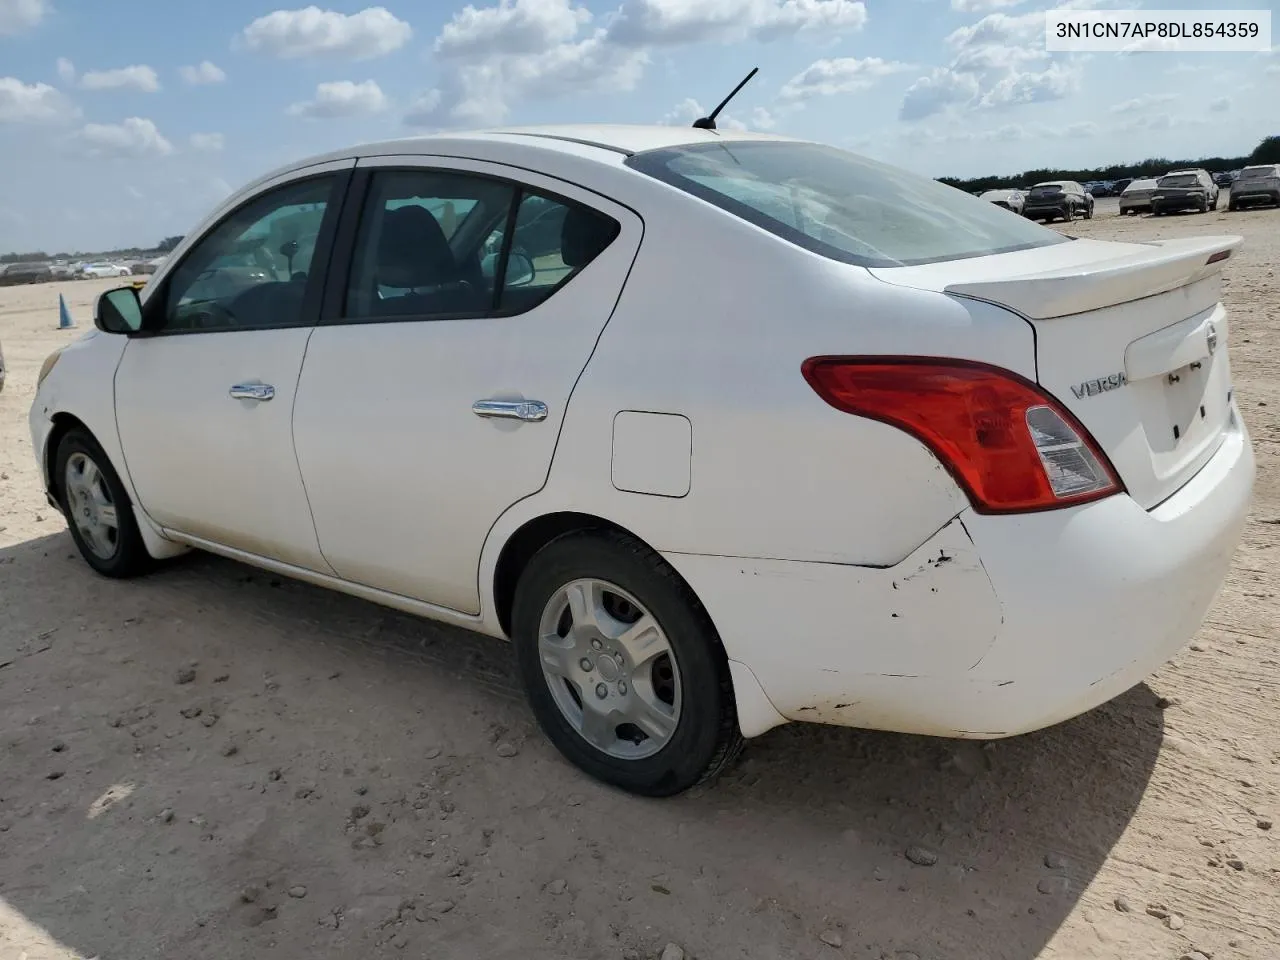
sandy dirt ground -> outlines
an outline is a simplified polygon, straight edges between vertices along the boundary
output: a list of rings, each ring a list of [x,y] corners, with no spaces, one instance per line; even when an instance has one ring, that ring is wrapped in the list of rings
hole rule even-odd
[[[1118,219],[1104,201],[1095,220],[1063,228],[1080,235],[1134,239],[1212,233],[1243,233],[1248,245],[1226,268],[1235,382],[1260,460],[1254,513],[1224,592],[1194,644],[1152,679],[1075,722],[989,745],[797,725],[756,739],[721,782],[672,801],[641,801],[599,786],[569,767],[539,735],[518,693],[506,646],[199,554],[124,584],[96,577],[78,557],[60,517],[43,503],[25,422],[40,361],[77,333],[56,330],[58,292],[85,328],[92,297],[112,280],[0,290],[0,335],[11,370],[0,407],[0,959],[71,958],[366,958],[578,960],[669,957],[935,960],[1093,958],[1176,960],[1194,950],[1214,959],[1280,957],[1280,737],[1277,574],[1280,538],[1280,211]]]

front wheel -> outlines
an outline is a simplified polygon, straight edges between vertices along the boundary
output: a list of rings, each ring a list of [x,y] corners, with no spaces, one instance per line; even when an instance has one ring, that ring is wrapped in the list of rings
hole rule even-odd
[[[63,436],[57,449],[55,467],[59,497],[73,540],[85,561],[98,573],[115,578],[129,578],[145,572],[151,564],[126,491],[105,453],[92,435],[81,428],[74,428]]]
[[[735,758],[742,746],[727,661],[711,620],[691,591],[659,555],[629,536],[620,533],[584,531],[555,539],[533,557],[517,584],[511,628],[520,675],[528,700],[542,730],[565,757],[593,777],[637,794],[656,797],[672,796],[716,775]]]

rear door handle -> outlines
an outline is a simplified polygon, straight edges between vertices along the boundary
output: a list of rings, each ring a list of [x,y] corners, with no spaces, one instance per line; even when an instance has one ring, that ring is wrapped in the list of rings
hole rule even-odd
[[[269,401],[275,396],[275,389],[273,385],[258,383],[243,383],[234,385],[229,390],[230,397],[238,399],[246,399],[258,401]]]
[[[513,401],[486,399],[473,402],[472,410],[475,415],[484,418],[495,418],[514,419],[529,422],[544,421],[549,413],[546,404],[536,400],[523,400]]]

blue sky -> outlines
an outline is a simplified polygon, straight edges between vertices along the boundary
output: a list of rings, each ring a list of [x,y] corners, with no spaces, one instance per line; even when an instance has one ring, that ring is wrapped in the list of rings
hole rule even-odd
[[[223,0],[211,4],[150,0],[0,0],[0,250],[88,250],[151,242],[188,229],[234,188],[281,163],[344,144],[458,127],[574,121],[687,123],[723,96],[752,65],[762,69],[721,121],[831,142],[930,175],[974,175],[1048,165],[1089,166],[1150,156],[1235,155],[1280,129],[1280,55],[1163,53],[1073,55],[1044,53],[1042,11],[1054,6],[1136,8],[1139,0],[545,0],[431,0],[277,6],[269,0]],[[1146,7],[1278,9],[1279,0],[1147,0]]]

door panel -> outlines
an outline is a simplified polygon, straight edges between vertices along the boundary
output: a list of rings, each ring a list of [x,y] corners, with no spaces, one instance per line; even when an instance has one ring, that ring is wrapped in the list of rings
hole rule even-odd
[[[445,198],[445,187],[423,187],[424,201],[458,256],[445,277],[401,262],[385,250],[373,280],[361,249],[376,249],[372,239],[356,242],[350,292],[338,322],[318,327],[308,347],[294,414],[295,443],[325,559],[345,579],[467,613],[479,613],[478,568],[481,549],[491,525],[510,504],[537,491],[545,481],[570,393],[615,305],[639,246],[643,225],[632,212],[568,184],[490,163],[430,158],[431,168],[509,180],[542,196],[525,193],[513,216],[496,216],[499,190]],[[426,167],[427,157],[365,160],[374,171],[359,235],[402,202],[380,197],[378,183],[389,181],[390,168]],[[604,219],[576,216],[567,228],[561,202],[605,213]],[[414,250],[439,242],[434,227],[422,220]],[[583,248],[604,249],[584,261]],[[472,412],[478,401],[500,401],[494,404]],[[474,212],[489,203],[488,220]]]
[[[321,556],[290,438],[290,415],[310,327],[163,337],[130,341],[116,373],[116,399],[120,437],[128,469],[141,505],[159,524],[174,531],[321,572],[330,572]],[[270,401],[231,397],[232,386],[271,385],[275,391]]]
[[[354,161],[345,161],[268,183],[182,251],[144,303],[142,334],[130,338],[115,375],[116,418],[126,466],[142,508],[160,525],[172,531],[316,571],[331,573],[321,554],[292,444],[290,416],[307,343],[318,317],[322,280],[337,222],[338,207]]]

